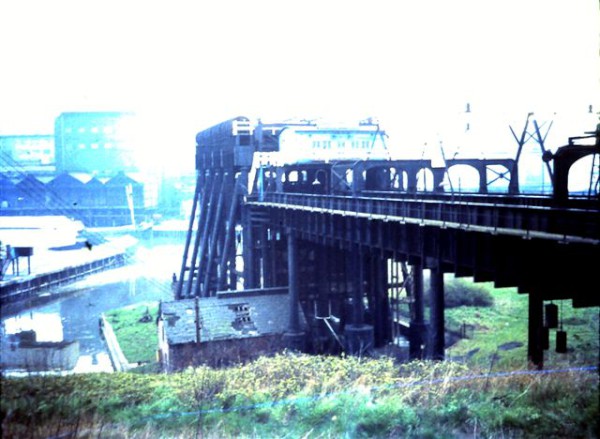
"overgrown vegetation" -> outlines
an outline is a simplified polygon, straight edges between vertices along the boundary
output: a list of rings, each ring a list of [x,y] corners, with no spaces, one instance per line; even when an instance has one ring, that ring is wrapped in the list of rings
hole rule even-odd
[[[492,283],[484,283],[480,286],[487,289],[494,297],[494,307],[459,307],[446,310],[446,327],[454,332],[463,332],[466,336],[447,350],[447,356],[452,359],[466,362],[473,367],[488,367],[500,371],[527,367],[528,307],[528,296],[517,292],[515,288],[494,289]],[[600,343],[598,336],[599,326],[598,308],[574,308],[569,300],[560,301],[560,316],[563,330],[567,332],[568,340],[568,352],[564,354],[555,353],[556,330],[550,330],[550,347],[545,352],[546,367],[562,367],[572,365],[581,365],[598,364],[599,359]]]
[[[494,298],[489,288],[485,284],[475,283],[463,278],[456,278],[444,283],[444,298],[446,308],[454,308],[464,306],[490,307],[494,305]]]
[[[491,290],[490,284],[475,283],[466,278],[456,278],[447,274],[444,283],[444,299],[446,308],[454,308],[464,306],[490,307],[494,305],[494,297]],[[426,305],[429,305],[430,291],[428,282],[424,292]]]
[[[43,437],[70,433],[84,436],[153,437],[193,437],[200,433],[208,437],[451,437],[470,435],[516,437],[595,437],[598,426],[598,371],[575,371],[550,374],[525,373],[493,375],[452,362],[413,362],[399,366],[389,359],[370,359],[308,356],[285,353],[272,358],[262,358],[245,366],[219,370],[201,367],[170,375],[120,373],[2,379],[2,396],[1,409],[5,437]]]
[[[30,377],[22,379],[1,379],[2,393],[0,407],[4,437],[45,437],[67,435],[87,437],[210,437],[304,437],[319,438],[342,437],[543,437],[547,438],[598,437],[599,394],[598,389],[598,309],[573,309],[567,300],[559,305],[563,328],[569,335],[568,354],[556,354],[553,345],[555,330],[551,330],[551,347],[545,354],[546,368],[556,372],[542,373],[528,369],[526,351],[527,329],[527,296],[518,294],[514,289],[493,289],[491,284],[476,285],[493,297],[494,306],[459,306],[446,310],[446,326],[456,331],[466,328],[466,337],[447,350],[448,362],[416,362],[397,364],[391,358],[374,359],[326,356],[317,357],[288,353],[221,370],[204,367],[192,368],[176,374],[128,373],[75,375],[60,377]],[[111,312],[111,320],[128,359],[133,362],[153,355],[156,348],[156,303]],[[150,329],[153,334],[142,334],[136,326]],[[144,350],[146,354],[136,354],[129,346]],[[458,295],[471,295],[470,285]],[[152,340],[143,349],[140,339]],[[152,323],[143,323],[147,314],[152,316]]]

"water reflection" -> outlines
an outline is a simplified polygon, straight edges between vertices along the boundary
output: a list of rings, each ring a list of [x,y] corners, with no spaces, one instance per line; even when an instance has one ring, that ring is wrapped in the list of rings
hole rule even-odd
[[[24,331],[35,331],[37,335],[36,340],[42,342],[59,342],[64,340],[62,321],[57,306],[53,306],[54,309],[47,310],[46,312],[32,311],[8,318],[3,322],[4,326],[4,330],[6,334],[15,334]]]
[[[80,357],[75,371],[108,371],[112,369],[105,345],[100,335],[98,322],[101,313],[128,305],[161,300],[169,300],[173,299],[171,275],[179,270],[183,245],[178,243],[174,244],[164,240],[158,241],[140,242],[130,265],[90,276],[84,280],[68,286],[68,294],[47,304],[31,307],[2,317],[2,328],[5,335],[12,334],[26,330],[35,330],[37,341],[49,341],[56,342],[78,340],[80,345]]]

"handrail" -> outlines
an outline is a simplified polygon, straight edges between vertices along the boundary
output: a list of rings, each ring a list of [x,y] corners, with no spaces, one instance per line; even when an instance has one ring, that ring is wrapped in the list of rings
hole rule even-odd
[[[273,207],[318,211],[347,216],[357,214],[362,217],[395,220],[402,222],[418,222],[431,225],[438,224],[442,227],[453,227],[474,230],[483,228],[496,234],[501,229],[504,233],[517,234],[521,233],[528,238],[534,235],[542,238],[570,240],[571,241],[600,242],[600,210],[590,210],[560,207],[494,203],[467,203],[459,197],[452,201],[424,199],[390,199],[367,197],[350,197],[292,193],[267,193],[263,203],[250,201],[250,203]]]

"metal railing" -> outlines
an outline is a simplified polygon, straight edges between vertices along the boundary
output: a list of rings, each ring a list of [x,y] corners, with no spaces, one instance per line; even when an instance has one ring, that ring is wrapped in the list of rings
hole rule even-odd
[[[507,234],[521,236],[525,238],[537,238],[594,244],[600,244],[600,210],[596,209],[545,205],[540,205],[539,200],[534,200],[533,206],[527,202],[526,197],[500,197],[495,200],[491,196],[475,202],[469,197],[456,196],[451,199],[440,199],[409,196],[404,198],[358,197],[289,193],[266,193],[263,202],[250,202],[253,204],[277,208],[305,210],[344,216],[355,216],[374,220],[391,221],[447,228],[456,228],[498,234]]]

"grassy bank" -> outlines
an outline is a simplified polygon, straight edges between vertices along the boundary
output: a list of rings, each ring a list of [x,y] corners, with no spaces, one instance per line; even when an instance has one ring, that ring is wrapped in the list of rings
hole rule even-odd
[[[456,332],[466,327],[467,338],[462,339],[447,350],[448,358],[465,362],[471,366],[500,371],[527,367],[528,307],[528,296],[517,292],[515,288],[494,289],[491,283],[480,284],[489,290],[494,300],[493,307],[459,307],[446,310],[446,325]],[[568,340],[568,353],[556,353],[555,348],[556,329],[550,329],[550,347],[544,354],[546,367],[566,367],[570,365],[598,364],[600,348],[599,341],[599,319],[598,308],[573,308],[570,300],[558,302],[563,330],[567,332]]]
[[[453,306],[446,309],[446,328],[455,334],[464,333],[464,337],[446,351],[447,358],[486,370],[498,371],[527,368],[527,338],[528,296],[517,292],[515,288],[495,289],[492,283],[480,283],[474,284],[467,279],[447,279],[447,304]],[[573,308],[569,299],[558,303],[564,331],[568,334],[568,353],[560,354],[555,352],[556,330],[550,330],[550,347],[545,353],[546,367],[565,367],[571,365],[581,365],[598,364],[600,348],[599,341],[599,317],[597,308]],[[158,302],[149,302],[107,312],[106,316],[113,328],[125,355],[130,363],[152,363],[156,361],[156,351],[158,343],[156,321],[158,310]],[[469,303],[465,306],[456,306],[460,303]],[[476,306],[479,302],[487,306]]]
[[[569,350],[567,354],[554,353],[554,329],[551,336],[551,345],[545,356],[547,371],[540,372],[529,369],[526,358],[527,324],[527,297],[511,289],[493,290],[490,284],[482,284],[494,297],[494,306],[458,306],[446,310],[446,324],[454,330],[466,329],[466,337],[447,350],[448,362],[416,362],[398,364],[388,358],[375,359],[301,355],[286,353],[270,358],[262,358],[247,365],[218,370],[205,367],[192,368],[177,374],[116,373],[10,379],[0,378],[2,393],[0,407],[4,437],[123,437],[156,438],[298,437],[317,438],[350,437],[398,437],[433,438],[495,437],[594,438],[599,436],[598,309],[573,309],[566,300],[561,309],[563,328],[569,335]],[[129,361],[153,361],[156,347],[156,303],[113,311],[108,315]]]
[[[439,363],[415,362],[399,366],[388,359],[379,360],[282,354],[273,358],[263,358],[245,366],[226,369],[195,368],[173,375],[119,373],[19,379],[2,379],[2,398],[1,407],[5,437],[43,437],[70,433],[102,437],[195,437],[199,432],[208,437],[462,437],[468,435],[487,437],[596,437],[598,426],[598,371],[566,371],[546,374],[524,371],[512,374],[492,374],[451,362]]]
[[[158,302],[149,302],[130,306],[110,311],[105,313],[105,317],[111,325],[114,331],[122,351],[126,358],[131,363],[142,363],[140,364],[152,363],[156,361],[156,352],[158,345],[158,340],[156,320],[158,315]]]

